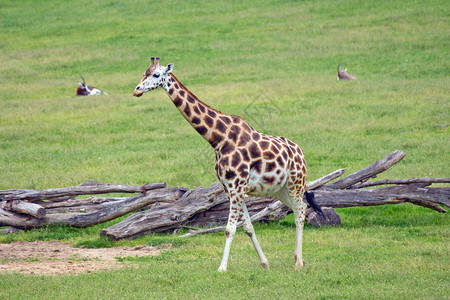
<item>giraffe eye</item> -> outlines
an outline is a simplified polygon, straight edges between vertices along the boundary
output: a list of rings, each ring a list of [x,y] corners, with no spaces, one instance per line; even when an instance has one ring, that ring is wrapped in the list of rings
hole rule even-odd
[[[153,76],[153,77],[158,78],[160,75],[160,73],[155,73]]]

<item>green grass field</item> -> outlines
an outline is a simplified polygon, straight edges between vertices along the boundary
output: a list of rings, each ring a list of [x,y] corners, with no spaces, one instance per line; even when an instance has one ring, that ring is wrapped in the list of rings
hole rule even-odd
[[[267,134],[284,136],[298,143],[306,154],[309,181],[340,168],[353,172],[398,149],[408,154],[403,160],[377,178],[449,177],[450,61],[449,1],[250,1],[231,3],[219,1],[173,1],[167,2],[133,1],[1,1],[0,6],[0,189],[25,188],[39,189],[69,186],[92,180],[133,185],[164,181],[170,186],[208,186],[216,181],[213,168],[214,154],[207,143],[187,124],[163,91],[158,90],[135,99],[131,94],[153,56],[160,56],[162,64],[175,63],[174,75],[202,100],[223,112],[242,116],[256,129]],[[259,240],[271,266],[269,271],[262,270],[250,240],[239,230],[232,247],[228,274],[217,274],[225,239],[222,233],[182,240],[170,235],[149,235],[134,241],[111,242],[99,239],[99,231],[113,223],[82,229],[48,227],[10,236],[0,236],[0,243],[21,240],[65,240],[77,245],[124,245],[173,243],[176,247],[158,257],[124,260],[130,266],[120,270],[90,274],[47,277],[12,274],[0,274],[0,299],[134,299],[207,299],[340,298],[351,299],[450,299],[450,224],[448,215],[410,205],[339,209],[343,224],[340,228],[305,229],[304,241],[305,271],[295,273],[293,254],[295,232],[292,216],[280,222],[255,226]],[[110,96],[76,97],[75,92],[80,73],[88,83],[108,92]],[[338,62],[359,78],[351,82],[336,81]]]

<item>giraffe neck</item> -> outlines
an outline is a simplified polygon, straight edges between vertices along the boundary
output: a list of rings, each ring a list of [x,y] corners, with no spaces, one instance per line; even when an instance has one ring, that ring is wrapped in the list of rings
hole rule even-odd
[[[208,105],[200,100],[191,92],[171,73],[168,78],[168,81],[164,87],[172,101],[184,117],[199,134],[217,151],[218,151],[226,138],[227,131],[233,122],[233,118],[237,118],[237,117],[224,114]]]

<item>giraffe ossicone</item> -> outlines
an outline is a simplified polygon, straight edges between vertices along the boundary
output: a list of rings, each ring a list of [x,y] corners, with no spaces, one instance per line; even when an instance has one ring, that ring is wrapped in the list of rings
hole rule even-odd
[[[265,196],[272,195],[291,208],[295,216],[296,232],[295,249],[294,256],[296,269],[301,269],[304,264],[302,257],[302,240],[306,209],[306,203],[302,200],[306,187],[306,165],[304,155],[299,146],[286,138],[271,136],[258,132],[239,116],[227,115],[211,107],[199,99],[182,84],[172,73],[174,65],[170,64],[164,66],[159,64],[159,58],[151,58],[151,64],[144,73],[143,77],[133,92],[133,96],[140,97],[144,93],[160,87],[164,89],[174,104],[183,116],[202,137],[210,143],[216,154],[215,171],[230,201],[230,210],[226,230],[226,240],[222,260],[218,271],[226,271],[231,244],[236,231],[236,226],[239,219],[243,221],[245,233],[250,237],[260,260],[262,267],[269,269],[269,264],[257,240],[244,200],[245,194],[253,196]],[[307,192],[307,201],[312,204],[314,208],[320,210],[319,206],[314,201],[313,194]]]

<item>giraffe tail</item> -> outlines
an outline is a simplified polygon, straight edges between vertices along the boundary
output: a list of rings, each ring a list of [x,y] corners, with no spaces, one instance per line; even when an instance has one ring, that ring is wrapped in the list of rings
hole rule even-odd
[[[310,206],[317,212],[324,217],[325,217],[324,213],[323,213],[322,209],[319,204],[315,201],[314,197],[314,193],[313,192],[305,191],[305,193],[306,199]]]

